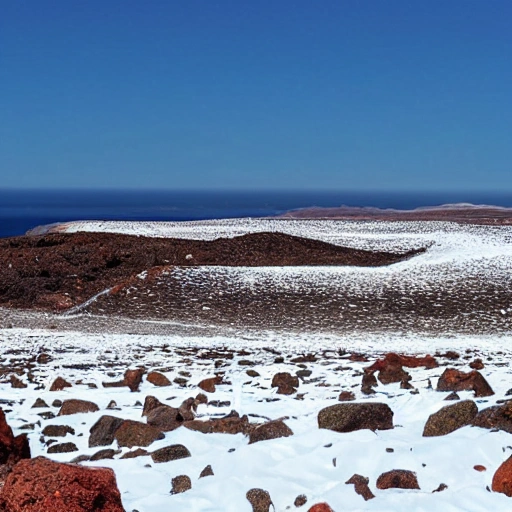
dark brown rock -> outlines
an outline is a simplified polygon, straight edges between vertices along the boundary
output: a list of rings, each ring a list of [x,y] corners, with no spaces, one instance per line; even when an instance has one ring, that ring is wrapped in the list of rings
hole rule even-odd
[[[201,381],[198,385],[203,391],[210,393],[214,393],[216,390],[216,385],[218,385],[222,383],[222,377],[220,376],[216,376],[214,377],[208,378]]]
[[[473,469],[479,472],[484,472],[488,469],[485,466],[481,465],[475,465]]]
[[[319,428],[323,428],[339,432],[349,432],[361,429],[380,430],[393,429],[393,413],[387,404],[381,403],[341,403],[322,409],[318,414],[318,422]]]
[[[508,459],[501,464],[495,473],[492,480],[492,491],[502,493],[508,496],[508,497],[512,497],[512,455]]]
[[[67,400],[64,400],[62,405],[59,411],[58,416],[69,415],[80,413],[84,413],[95,412],[99,410],[99,407],[94,403],[90,401],[75,399],[71,399]]]
[[[195,412],[197,408],[197,404],[194,398],[191,397],[182,402],[178,410],[179,416],[183,421],[192,421],[195,417]]]
[[[75,431],[72,427],[65,425],[48,425],[43,429],[42,434],[47,437],[64,437],[68,434],[74,435]]]
[[[277,421],[272,421],[255,426],[250,433],[249,438],[249,444],[251,444],[262,441],[292,436],[293,432],[284,422],[280,420],[275,420]]]
[[[415,472],[407,470],[392,470],[382,474],[378,477],[376,485],[378,489],[387,489],[391,488],[408,489],[420,489]]]
[[[299,495],[298,495],[294,501],[294,506],[298,508],[299,507],[301,507],[307,503],[307,496],[303,494]]]
[[[184,422],[183,425],[188,429],[205,433],[219,433],[236,434],[241,433],[248,435],[253,428],[246,415],[240,416],[236,411],[232,411],[230,414],[222,418],[212,418],[208,420],[196,420]]]
[[[190,457],[191,455],[188,449],[183,445],[179,444],[175,444],[162,448],[151,453],[152,460],[156,463],[163,463],[184,458]]]
[[[338,399],[338,400],[343,402],[350,401],[354,401],[355,399],[356,398],[354,393],[350,391],[342,391],[339,396]]]
[[[475,397],[485,397],[493,395],[494,393],[492,389],[483,376],[476,370],[466,373],[453,368],[447,368],[438,380],[437,391],[454,391],[473,390],[475,394]]]
[[[119,447],[126,447],[131,448],[135,446],[147,447],[155,441],[162,439],[166,436],[158,429],[150,425],[131,420],[124,420],[114,433],[114,439],[117,440]]]
[[[155,371],[153,371],[148,373],[146,380],[155,386],[160,387],[166,387],[171,385],[171,381],[163,374],[159,372]]]
[[[134,392],[138,391],[144,374],[145,373],[144,369],[139,368],[126,370],[124,374],[124,378],[120,381],[110,382],[102,382],[103,387],[107,388],[114,387],[122,387],[126,386],[129,387],[130,391]]]
[[[165,405],[156,398],[156,397],[149,395],[145,398],[142,414],[142,416],[146,416],[154,409],[161,406]]]
[[[246,497],[252,507],[252,512],[269,512],[272,501],[268,492],[262,489],[254,488],[247,491]]]
[[[450,394],[446,396],[444,400],[447,401],[453,401],[460,400],[460,396],[455,392],[451,392]]]
[[[362,380],[361,390],[363,394],[367,395],[374,394],[375,392],[373,388],[378,386],[378,384],[377,380],[375,376],[372,372],[369,372],[365,371],[363,375]]]
[[[50,391],[60,391],[66,388],[71,387],[72,387],[72,385],[61,377],[57,377],[50,387]]]
[[[172,486],[171,494],[177,494],[185,492],[191,489],[192,487],[191,479],[186,475],[180,475],[173,478],[171,482]]]
[[[470,367],[475,370],[480,370],[484,369],[485,366],[483,362],[480,358],[477,358],[469,364]]]
[[[431,492],[433,493],[437,492],[441,492],[447,489],[449,487],[446,484],[442,483],[438,486],[439,487],[435,489]]]
[[[32,406],[32,408],[47,408],[49,407],[46,402],[42,399],[38,397]]]
[[[17,464],[5,482],[2,495],[6,512],[125,512],[123,508],[120,495],[113,470],[106,468],[94,468],[84,467],[74,464],[64,464],[55,462],[43,457],[38,457],[30,460],[24,460]]]
[[[13,373],[10,378],[11,387],[17,389],[23,389],[29,387],[15,375]]]
[[[277,393],[287,395],[294,394],[299,386],[299,379],[297,376],[293,376],[289,373],[285,372],[282,372],[275,374],[272,380],[271,387],[277,387]]]
[[[178,409],[166,405],[162,405],[150,411],[147,416],[147,424],[157,428],[164,432],[172,431],[179,427],[184,423]]]
[[[512,401],[508,401],[501,405],[491,406],[479,412],[473,420],[472,425],[477,427],[489,429],[498,429],[512,434]]]
[[[137,458],[137,457],[149,455],[148,451],[141,448],[137,448],[137,449],[130,451],[126,453],[122,456],[119,458],[123,459],[126,459]]]
[[[198,405],[201,404],[206,404],[208,403],[208,399],[207,396],[202,393],[200,393],[195,397],[195,401]]]
[[[107,449],[102,449],[97,452],[91,456],[90,460],[92,461],[96,461],[106,459],[113,459],[115,455],[119,454],[121,450]]]
[[[115,438],[115,434],[118,428],[120,427],[124,420],[113,416],[104,415],[100,417],[94,425],[90,428],[89,447],[103,446],[107,446],[113,443]]]
[[[426,422],[423,433],[423,437],[444,436],[464,426],[469,425],[476,416],[478,412],[478,408],[474,402],[470,400],[466,400],[454,404],[446,406],[431,415]]]
[[[363,497],[365,501],[367,501],[375,497],[368,485],[369,483],[369,479],[361,475],[355,474],[345,483],[348,484],[353,484],[355,488],[355,492]]]
[[[199,478],[202,478],[208,476],[214,476],[213,470],[211,465],[207,465],[201,472],[199,476]]]
[[[78,449],[76,445],[75,444],[71,442],[66,442],[68,443],[63,443],[53,444],[48,448],[47,453],[51,454],[64,453],[68,453],[78,451]]]

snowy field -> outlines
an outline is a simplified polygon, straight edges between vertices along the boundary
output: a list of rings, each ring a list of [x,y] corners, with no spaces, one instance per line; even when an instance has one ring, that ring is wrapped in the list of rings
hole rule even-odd
[[[412,249],[427,248],[426,252],[401,263],[377,268],[341,267],[264,267],[260,268],[222,267],[172,268],[151,282],[140,279],[118,297],[106,295],[80,309],[94,315],[106,314],[136,318],[170,320],[188,323],[221,324],[225,326],[323,331],[356,330],[448,333],[454,331],[468,334],[489,333],[508,333],[512,328],[512,227],[477,226],[443,222],[365,222],[314,220],[236,219],[230,220],[173,223],[131,222],[77,222],[64,225],[60,229],[68,231],[98,231],[182,238],[210,239],[263,231],[277,231],[359,249],[405,252]]]
[[[510,433],[467,426],[441,437],[421,436],[429,415],[454,402],[444,401],[448,393],[435,391],[438,378],[447,366],[470,372],[469,364],[479,357],[485,365],[481,372],[496,394],[476,399],[470,391],[459,392],[460,400],[473,399],[480,410],[504,400],[512,386],[512,294],[512,228],[432,222],[358,222],[243,219],[184,223],[74,222],[59,229],[69,231],[109,231],[151,236],[205,239],[234,236],[257,231],[278,231],[356,248],[401,252],[426,246],[427,252],[404,262],[381,268],[331,267],[261,268],[168,268],[151,281],[144,273],[116,296],[103,295],[69,315],[0,311],[0,333],[2,377],[0,399],[15,433],[28,432],[33,455],[47,454],[49,438],[41,435],[46,425],[68,425],[76,431],[57,442],[74,442],[77,452],[48,455],[55,460],[70,461],[80,455],[92,455],[104,447],[88,448],[89,428],[104,414],[145,422],[141,415],[143,402],[149,394],[174,407],[202,392],[197,383],[222,371],[225,383],[208,395],[209,404],[198,405],[197,419],[219,418],[234,410],[257,423],[280,418],[293,430],[293,436],[250,444],[243,434],[203,434],[181,426],[150,446],[148,451],[179,443],[190,449],[191,458],[155,464],[149,455],[123,460],[124,448],[112,458],[83,464],[109,466],[115,471],[126,511],[146,512],[187,511],[198,512],[252,511],[245,494],[253,487],[269,491],[275,511],[308,510],[311,505],[325,500],[335,511],[422,512],[480,512],[512,510],[512,498],[489,491],[494,472],[512,453],[512,438]],[[353,391],[356,402],[385,402],[393,410],[393,430],[339,433],[318,428],[317,416],[320,409],[337,403],[341,391]],[[390,351],[412,355],[437,354],[438,369],[410,368],[412,390],[401,389],[399,384],[378,385],[374,396],[361,393],[362,370]],[[144,379],[139,391],[131,393],[127,388],[103,388],[102,382],[120,379],[126,369],[140,367],[161,372],[172,382],[169,387],[156,387]],[[421,490],[376,489],[377,476],[394,468],[415,471]],[[51,417],[59,411],[52,401],[77,398],[96,402],[99,412]],[[270,383],[277,372],[300,373],[300,385],[293,395],[278,395]],[[375,498],[365,502],[346,481],[355,473],[368,477]],[[182,494],[171,495],[171,478],[188,474],[193,488]],[[50,393],[49,387],[58,375],[73,383],[71,388]],[[10,377],[15,372],[28,388],[11,388]],[[211,465],[215,476],[198,478],[205,466]],[[296,509],[294,499],[303,493],[308,503]],[[45,409],[31,408],[37,397],[49,404]],[[442,356],[451,349],[461,355],[453,361]],[[302,363],[291,360],[306,353],[316,355]],[[37,355],[49,354],[49,361],[37,363]],[[106,409],[112,399],[119,410]],[[483,472],[475,471],[474,465],[486,466]],[[365,355],[366,362],[350,355]],[[441,484],[447,489],[432,493]]]
[[[6,382],[0,385],[1,396],[7,416],[16,433],[27,423],[35,423],[33,430],[28,430],[33,455],[46,454],[45,438],[40,435],[45,425],[70,425],[76,433],[58,441],[74,442],[79,451],[50,456],[56,460],[69,461],[80,454],[93,454],[101,448],[88,448],[89,429],[102,414],[141,421],[143,399],[149,394],[174,407],[201,391],[196,384],[215,373],[214,361],[200,356],[210,350],[234,354],[233,359],[224,358],[220,369],[231,384],[221,385],[207,398],[230,403],[224,406],[199,405],[198,418],[219,417],[234,409],[257,422],[284,417],[294,436],[251,444],[242,434],[204,434],[181,427],[152,444],[149,451],[178,442],[185,445],[193,455],[189,458],[156,465],[148,455],[133,459],[120,459],[126,448],[112,460],[83,463],[114,468],[126,510],[144,512],[179,510],[203,512],[252,511],[244,495],[252,487],[268,490],[277,512],[295,508],[293,502],[298,495],[305,494],[309,502],[298,510],[306,510],[317,501],[327,501],[335,511],[506,511],[512,507],[511,497],[488,492],[494,471],[512,452],[510,434],[468,426],[442,437],[421,437],[428,416],[450,402],[443,401],[447,394],[428,389],[429,378],[435,390],[437,378],[447,365],[469,371],[468,363],[479,356],[486,363],[482,373],[496,392],[493,397],[475,400],[480,409],[493,405],[512,386],[510,337],[454,337],[431,339],[388,335],[374,336],[284,336],[269,332],[243,338],[116,335],[86,335],[81,333],[9,329],[0,331],[0,339],[3,349],[3,368],[24,368],[28,359],[44,352],[52,357],[51,362],[32,366],[31,373],[38,385],[28,383],[26,375],[20,378],[29,384],[27,389],[13,389]],[[419,394],[400,389],[399,384],[379,385],[375,395],[368,397],[360,392],[361,371],[385,351],[410,352],[413,345],[416,353],[432,353],[456,349],[462,356],[455,362],[438,357],[441,367],[430,370],[410,369],[412,384]],[[342,390],[354,391],[357,401],[386,402],[394,411],[394,430],[341,433],[318,429],[317,414],[321,408],[334,404]],[[141,365],[148,370],[160,369],[171,381],[186,374],[187,384],[158,388],[144,380],[139,392],[132,393],[126,388],[103,388],[101,382],[121,377],[125,369]],[[381,472],[404,468],[416,472],[421,490],[378,490],[374,484]],[[59,410],[51,405],[54,399],[77,398],[94,401],[100,408],[99,412],[43,419],[37,413]],[[301,369],[311,370],[311,375],[302,379],[295,395],[278,395],[270,385],[272,376],[279,371],[294,372]],[[375,499],[365,502],[346,481],[355,473],[368,477]],[[170,495],[171,479],[184,473],[192,479],[192,489],[182,494]],[[73,388],[50,393],[49,386],[58,375],[73,383]],[[317,361],[299,365],[290,361],[294,356],[315,352]],[[241,360],[250,360],[259,376],[251,378],[246,373],[248,367],[237,364]],[[368,354],[369,362],[355,362],[348,359],[352,352]],[[215,476],[198,479],[201,470],[210,463]],[[43,409],[31,409],[36,398],[42,398],[51,406]],[[105,410],[110,400],[115,400],[120,410]],[[473,392],[459,392],[461,399],[472,399]],[[444,491],[432,493],[442,482],[449,487]],[[473,468],[478,463],[488,469],[477,473]],[[285,361],[275,364],[278,351]],[[98,389],[90,389],[87,384],[96,384]]]

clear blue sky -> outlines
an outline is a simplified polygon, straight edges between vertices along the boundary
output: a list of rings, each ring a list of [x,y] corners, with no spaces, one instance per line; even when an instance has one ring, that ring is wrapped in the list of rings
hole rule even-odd
[[[0,187],[110,187],[233,189],[461,189],[512,190],[512,1],[508,0],[295,0],[222,1],[130,0],[3,0],[0,11]]]

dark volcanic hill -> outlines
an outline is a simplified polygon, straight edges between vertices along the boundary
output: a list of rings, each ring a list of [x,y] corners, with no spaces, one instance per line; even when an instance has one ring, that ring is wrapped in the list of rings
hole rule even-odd
[[[402,254],[359,250],[329,244],[324,242],[277,233],[255,233],[233,238],[222,238],[210,241],[158,238],[102,233],[76,233],[72,234],[50,234],[42,236],[25,236],[0,240],[0,305],[21,308],[35,308],[52,311],[65,310],[83,302],[104,290],[123,284],[142,272],[156,267],[183,266],[315,266],[344,265],[373,267],[387,265],[405,260],[425,250],[421,249]]]

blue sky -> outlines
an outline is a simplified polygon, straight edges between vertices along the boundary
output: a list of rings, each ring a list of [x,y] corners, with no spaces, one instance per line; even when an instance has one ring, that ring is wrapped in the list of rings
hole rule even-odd
[[[476,1],[344,0],[175,1],[91,0],[79,3],[61,0],[18,0],[2,2],[0,25],[0,187],[168,188],[175,189],[482,190],[512,190],[512,3],[508,0]]]

